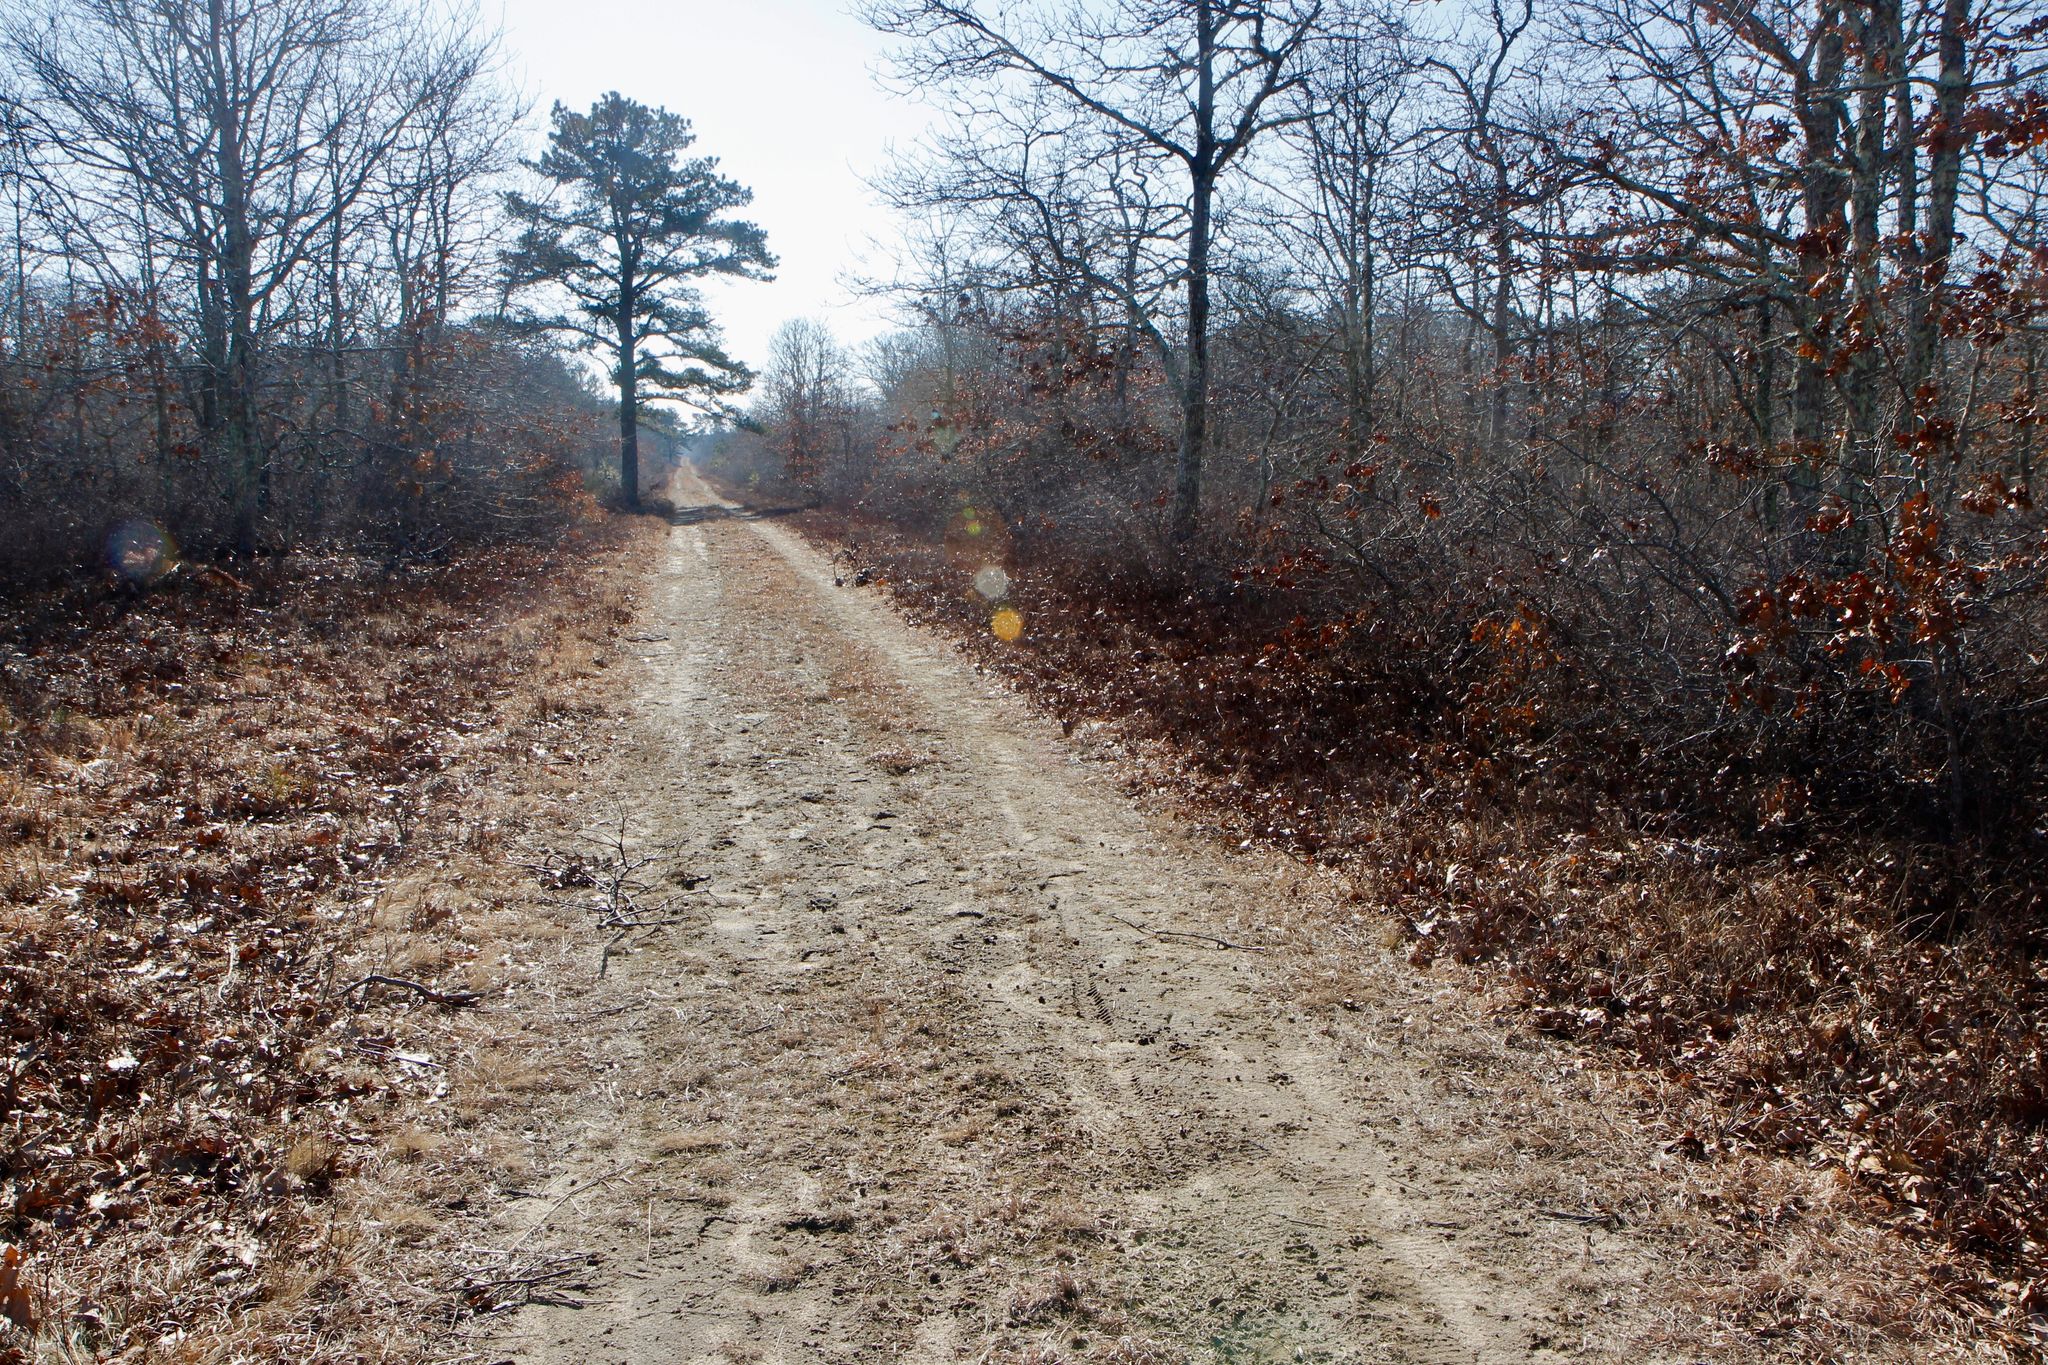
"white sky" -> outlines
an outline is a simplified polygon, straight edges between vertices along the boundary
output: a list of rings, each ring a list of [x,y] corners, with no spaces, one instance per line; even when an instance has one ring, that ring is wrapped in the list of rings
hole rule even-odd
[[[553,101],[584,110],[609,89],[691,119],[699,140],[692,152],[719,157],[722,171],[756,193],[748,216],[763,227],[780,262],[775,283],[719,282],[704,291],[733,355],[759,368],[771,333],[787,318],[810,315],[828,324],[844,343],[855,344],[891,327],[886,302],[858,297],[843,284],[850,272],[887,273],[887,255],[874,249],[894,236],[895,223],[862,182],[885,161],[888,145],[912,143],[929,120],[926,108],[885,94],[870,75],[884,51],[877,36],[847,14],[846,0],[502,0],[504,37],[513,72],[534,104],[532,150],[537,148]]]

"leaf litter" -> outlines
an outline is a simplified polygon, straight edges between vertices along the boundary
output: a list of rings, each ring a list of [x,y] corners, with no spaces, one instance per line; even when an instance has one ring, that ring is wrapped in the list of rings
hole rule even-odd
[[[126,1359],[348,1359],[347,1331],[382,1311],[359,1291],[359,1229],[334,1215],[337,1186],[370,1163],[390,1116],[447,1093],[449,1058],[421,1039],[420,1020],[482,1001],[491,978],[452,922],[459,886],[395,903],[426,846],[488,854],[505,836],[488,808],[469,801],[493,773],[578,733],[573,680],[600,677],[606,644],[629,616],[609,568],[631,529],[597,527],[556,546],[466,551],[437,566],[393,568],[355,557],[287,557],[231,582],[186,576],[139,596],[72,581],[17,595],[0,620],[0,1043],[8,1123],[1,1136],[0,1360],[44,1352]],[[364,953],[414,955],[401,971],[354,960]]]
[[[1020,642],[998,639],[942,546],[869,514],[813,511],[800,525],[888,595],[908,621],[946,631],[983,669],[1024,691],[1141,797],[1170,804],[1232,846],[1285,849],[1327,885],[1338,932],[1399,947],[1419,969],[1463,971],[1512,1025],[1569,1042],[1636,1079],[1626,1115],[1670,1159],[1733,1174],[1764,1157],[1832,1176],[1861,1218],[1911,1247],[1923,1312],[1896,1301],[1881,1311],[1887,1333],[1924,1331],[1935,1318],[2025,1354],[2048,1339],[2048,974],[2042,971],[2042,874],[2025,848],[1975,867],[1859,810],[1855,791],[1806,792],[1785,816],[1785,783],[1662,761],[1588,711],[1584,684],[1557,658],[1530,663],[1535,625],[1448,629],[1368,611],[1323,620],[1311,589],[1204,591],[1155,566],[1020,552],[1009,565],[1009,601],[1027,604],[1031,627]],[[1719,1308],[1754,1342],[1812,1333],[1826,1355],[1825,1308],[1783,1282]],[[1726,1228],[1760,1237],[1810,1218],[1799,1199],[1749,1201],[1744,1179],[1702,1178],[1699,1204]]]

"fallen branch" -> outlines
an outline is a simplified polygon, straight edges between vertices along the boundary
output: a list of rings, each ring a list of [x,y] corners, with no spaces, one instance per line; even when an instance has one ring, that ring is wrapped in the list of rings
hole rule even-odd
[[[1557,1220],[1603,1227],[1611,1231],[1619,1231],[1625,1226],[1624,1221],[1618,1214],[1611,1211],[1588,1213],[1546,1208],[1540,1208],[1536,1211],[1543,1216]]]
[[[480,993],[468,991],[443,992],[415,981],[376,973],[371,973],[343,988],[338,994],[344,998],[360,989],[366,997],[370,987],[381,986],[408,990],[435,1004],[451,1008],[462,1008],[478,1004],[484,998]]]
[[[470,1292],[513,1287],[525,1287],[560,1279],[575,1273],[580,1269],[581,1265],[571,1265],[549,1270],[500,1278],[465,1281],[465,1289]]]
[[[1108,917],[1125,926],[1158,939],[1185,939],[1208,943],[1220,949],[1237,950],[1262,953],[1270,950],[1265,946],[1241,943],[1211,935],[1173,930],[1154,929],[1108,911],[1101,911]]]
[[[584,1273],[596,1260],[588,1253],[569,1256],[541,1256],[526,1266],[495,1275],[480,1271],[464,1275],[455,1287],[465,1307],[478,1314],[494,1312],[508,1305],[511,1296],[507,1291],[523,1291],[527,1302],[538,1301],[534,1292],[537,1287],[552,1286],[568,1290],[588,1290],[588,1282],[562,1283]]]
[[[557,1198],[535,1222],[527,1228],[504,1254],[509,1262],[535,1233],[548,1224],[556,1213],[572,1199],[648,1163],[636,1160],[618,1165],[601,1175],[578,1184]]]
[[[561,1022],[560,1027],[574,1027],[597,1020],[644,1009],[650,1008],[650,1002],[642,1001],[605,1009],[578,1016]]]
[[[397,1050],[388,1044],[359,1038],[355,1043],[356,1050],[364,1055],[381,1060],[391,1060],[415,1066],[440,1070],[446,1070],[445,1066],[426,1055],[409,1053]]]

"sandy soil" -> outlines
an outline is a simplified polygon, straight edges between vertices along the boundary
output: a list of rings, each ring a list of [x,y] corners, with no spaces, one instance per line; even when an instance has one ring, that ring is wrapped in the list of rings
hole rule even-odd
[[[1468,1362],[1663,1358],[1642,1343],[1673,1340],[1670,1237],[1614,1217],[1586,1179],[1572,1124],[1600,1122],[1596,1107],[1560,1110],[1527,1049],[1367,940],[1339,973],[1300,947],[1300,870],[1217,847],[1132,804],[1103,756],[984,680],[956,652],[904,625],[872,590],[836,586],[824,556],[774,521],[739,514],[692,479],[633,639],[628,720],[586,805],[591,838],[568,883],[645,927],[601,937],[603,974],[523,1020],[544,1073],[520,1137],[547,1173],[496,1218],[517,1307],[470,1322],[459,1348],[468,1360],[595,1364],[718,1361]]]

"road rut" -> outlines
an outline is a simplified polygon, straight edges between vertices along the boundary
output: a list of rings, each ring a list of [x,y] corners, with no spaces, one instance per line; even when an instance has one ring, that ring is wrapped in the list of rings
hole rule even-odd
[[[994,1360],[1413,1362],[1642,1359],[1635,1316],[1659,1251],[1624,1232],[1532,1208],[1496,1166],[1567,1159],[1519,1149],[1493,1070],[1465,1062],[1490,1046],[1417,1021],[1428,992],[1386,967],[1355,997],[1311,1009],[1275,927],[1300,914],[1299,883],[1276,861],[1221,849],[1132,804],[1105,760],[984,679],[963,656],[902,622],[875,591],[837,586],[827,559],[784,525],[725,505],[693,479],[637,628],[629,714],[602,793],[587,798],[591,827],[649,863],[637,905],[649,927],[622,936],[605,960],[599,1025],[581,1027],[582,1062],[563,1068],[543,1146],[557,1157],[554,1182],[511,1210],[509,1223],[587,1267],[574,1282],[486,1325],[481,1359],[544,1362]]]

